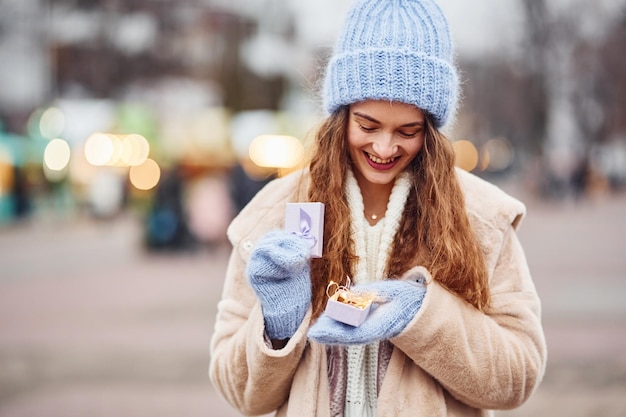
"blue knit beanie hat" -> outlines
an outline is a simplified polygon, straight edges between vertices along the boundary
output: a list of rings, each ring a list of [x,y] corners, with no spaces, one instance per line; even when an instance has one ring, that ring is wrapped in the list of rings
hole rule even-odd
[[[352,7],[327,68],[323,90],[324,109],[331,114],[341,106],[368,99],[397,101],[415,105],[432,116],[437,127],[443,126],[455,114],[458,98],[459,82],[455,66],[449,25],[445,16],[434,0],[357,0]]]

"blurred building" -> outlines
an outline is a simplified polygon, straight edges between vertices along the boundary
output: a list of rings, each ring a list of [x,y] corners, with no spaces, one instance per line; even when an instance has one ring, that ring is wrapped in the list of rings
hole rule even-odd
[[[26,148],[36,139],[51,140],[40,129],[40,116],[51,106],[62,113],[64,126],[57,134],[71,145],[74,160],[90,134],[99,131],[121,134],[140,133],[151,143],[153,157],[166,167],[179,164],[184,181],[226,170],[235,163],[236,156],[230,143],[230,115],[249,110],[278,111],[291,86],[285,71],[268,70],[250,57],[258,54],[261,18],[255,18],[214,2],[192,1],[128,1],[0,0],[0,122],[5,136],[18,132],[23,135],[17,144]],[[14,155],[6,156],[2,172],[17,172],[4,175],[5,189],[23,189],[8,183],[23,178],[22,171],[32,169],[41,171],[42,149],[33,166],[24,167]],[[286,26],[275,34],[277,39],[288,38],[290,29]],[[35,182],[44,181],[42,172],[34,172]],[[282,56],[283,67],[287,67],[288,56]]]
[[[277,131],[264,133],[292,135],[303,141],[320,116],[317,93],[320,73],[351,0],[321,0],[305,3],[295,0],[128,0],[0,0],[0,207],[20,207],[22,213],[54,197],[54,206],[64,210],[102,202],[112,195],[122,204],[152,197],[157,187],[139,192],[129,179],[129,168],[111,160],[107,166],[95,168],[83,157],[85,143],[93,132],[106,132],[118,138],[131,134],[140,134],[149,142],[151,159],[163,173],[177,166],[185,186],[208,175],[223,178],[246,157],[232,144],[237,116],[257,111],[269,112],[277,121]],[[460,47],[458,61],[464,83],[464,98],[451,139],[464,142],[458,148],[460,159],[469,162],[467,168],[485,176],[500,176],[523,171],[525,166],[542,166],[535,182],[548,178],[547,184],[580,183],[584,176],[611,177],[610,183],[619,186],[626,182],[617,150],[623,149],[626,136],[626,58],[621,52],[626,44],[626,5],[607,2],[522,0],[506,5],[489,0],[479,7],[462,6],[451,0],[441,0],[442,6],[449,13]],[[68,143],[68,165],[54,172],[42,161],[46,145],[57,138]],[[469,9],[494,23],[490,28],[511,29],[495,43],[493,33],[480,37],[466,15]],[[114,193],[101,190],[114,184],[122,188]],[[15,196],[6,190],[19,190],[20,203]],[[116,208],[109,205],[105,213],[114,213]]]

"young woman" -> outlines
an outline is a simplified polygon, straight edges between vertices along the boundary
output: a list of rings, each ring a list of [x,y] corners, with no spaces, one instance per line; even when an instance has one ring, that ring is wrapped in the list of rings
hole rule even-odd
[[[328,116],[316,134],[316,151],[306,169],[269,183],[230,225],[228,234],[233,246],[211,345],[210,376],[215,386],[234,407],[246,415],[274,413],[278,416],[467,416],[490,415],[492,409],[508,409],[521,405],[537,387],[545,370],[546,350],[540,318],[540,304],[516,231],[525,212],[525,205],[488,183],[455,167],[452,146],[440,130],[454,114],[459,93],[447,20],[433,0],[358,0],[352,8],[326,72],[323,96]],[[318,201],[325,204],[323,257],[310,259],[308,243],[301,237],[283,231],[286,202]],[[346,285],[349,276],[353,290],[377,295],[375,304],[366,322],[356,327],[337,322],[324,314],[330,280]]]

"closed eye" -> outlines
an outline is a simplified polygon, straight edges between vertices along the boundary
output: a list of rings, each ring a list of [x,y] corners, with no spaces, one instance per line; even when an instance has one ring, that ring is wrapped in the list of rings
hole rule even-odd
[[[377,129],[375,127],[371,127],[365,126],[361,124],[359,124],[360,129],[364,131],[365,132],[373,132]]]
[[[399,131],[398,134],[403,137],[408,138],[413,138],[419,135],[422,131],[422,129],[418,129],[420,130],[409,132]]]

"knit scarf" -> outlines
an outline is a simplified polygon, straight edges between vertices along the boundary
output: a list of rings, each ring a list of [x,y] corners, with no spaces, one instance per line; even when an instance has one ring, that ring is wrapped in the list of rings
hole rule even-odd
[[[375,416],[376,398],[384,377],[393,347],[387,340],[366,345],[345,347],[339,346],[327,346],[331,417],[343,417],[346,406],[346,401],[350,401],[356,389],[357,397],[364,401],[363,407],[371,414]],[[345,188],[347,199],[351,214],[352,239],[355,245],[355,251],[358,258],[352,282],[356,284],[378,281],[385,278],[386,266],[399,225],[410,189],[411,183],[408,173],[403,173],[397,178],[391,193],[385,215],[373,228],[381,228],[378,248],[373,248],[367,244],[366,237],[371,228],[364,215],[364,204],[360,189],[352,171],[348,171]],[[364,368],[354,364],[355,356]]]

